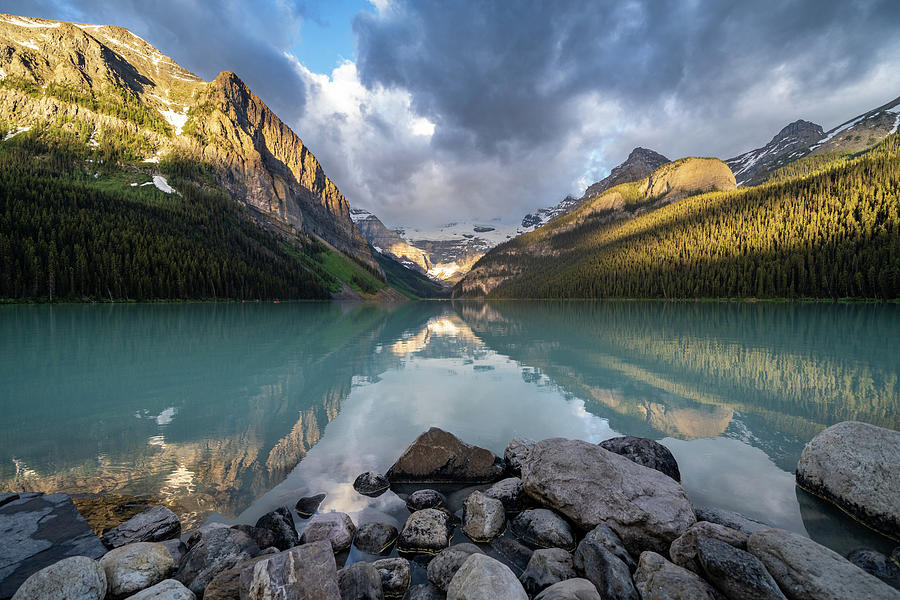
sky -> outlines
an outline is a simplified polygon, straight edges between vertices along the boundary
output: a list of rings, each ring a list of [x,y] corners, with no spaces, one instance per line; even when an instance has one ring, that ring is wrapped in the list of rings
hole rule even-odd
[[[900,96],[900,3],[895,0],[559,0],[555,1],[417,0],[155,0],[0,0],[0,12],[127,27],[207,81],[223,70],[235,71],[301,138],[352,205],[372,210],[390,227],[435,226],[452,221],[500,219],[511,224],[535,208],[553,205],[607,175],[636,146],[651,148],[673,159],[685,156],[731,157],[766,143],[786,124],[803,117],[828,129]]]

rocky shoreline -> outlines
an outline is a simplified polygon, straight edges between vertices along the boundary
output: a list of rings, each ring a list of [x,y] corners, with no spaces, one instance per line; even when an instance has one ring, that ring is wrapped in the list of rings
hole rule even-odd
[[[900,545],[890,557],[870,549],[856,549],[845,558],[803,536],[716,508],[693,506],[681,485],[678,465],[671,453],[655,440],[625,436],[597,444],[560,438],[543,440],[513,439],[501,458],[434,427],[417,438],[386,473],[362,473],[353,484],[358,493],[374,497],[392,490],[405,501],[410,514],[402,528],[379,522],[356,523],[344,512],[317,512],[325,494],[298,499],[295,507],[279,507],[251,525],[208,524],[184,535],[178,517],[164,506],[152,506],[97,538],[66,494],[1,494],[0,501],[0,598],[33,599],[237,600],[352,599],[544,600],[657,599],[779,599],[900,598]],[[797,469],[797,484],[831,501],[856,518],[896,541],[900,535],[900,432],[847,421],[823,431],[806,446]]]

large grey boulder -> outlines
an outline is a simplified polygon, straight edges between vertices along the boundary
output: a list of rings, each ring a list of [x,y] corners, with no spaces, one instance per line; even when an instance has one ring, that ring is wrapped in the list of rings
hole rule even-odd
[[[599,444],[602,448],[620,455],[640,465],[662,472],[680,483],[680,472],[677,462],[671,452],[666,447],[652,439],[632,436],[622,436],[603,441]]]
[[[124,597],[151,586],[169,577],[175,569],[175,563],[169,551],[159,543],[147,542],[138,542],[118,547],[110,551],[100,559],[99,563],[106,576],[109,595],[113,597]]]
[[[429,508],[437,508],[444,507],[446,503],[445,497],[434,489],[422,489],[415,491],[409,495],[406,501],[407,508],[412,512]]]
[[[501,535],[505,528],[506,518],[504,505],[500,500],[490,497],[479,491],[474,491],[464,501],[463,532],[472,540],[478,542],[487,542]]]
[[[235,600],[239,598],[241,589],[240,580],[241,574],[245,568],[260,561],[270,558],[272,554],[261,554],[246,561],[241,562],[235,566],[218,573],[207,586],[203,594],[203,600]],[[276,548],[274,554],[278,553]]]
[[[342,600],[383,600],[384,596],[382,589],[381,577],[378,571],[371,563],[358,562],[337,571],[338,584]]]
[[[702,574],[701,566],[697,560],[697,542],[700,537],[706,537],[722,541],[741,550],[746,550],[747,536],[739,531],[713,523],[699,520],[677,539],[673,541],[669,549],[670,558],[676,565],[686,568],[698,574]]]
[[[197,595],[201,595],[209,583],[221,572],[234,567],[258,554],[260,550],[253,540],[240,531],[226,527],[209,529],[188,551],[173,578],[179,581]]]
[[[403,596],[411,582],[411,571],[410,562],[403,558],[387,558],[376,561],[372,563],[378,572],[381,578],[381,584],[385,598],[394,598]]]
[[[447,600],[528,600],[528,596],[519,581],[508,567],[502,563],[483,554],[471,554],[456,573],[450,583],[447,590]]]
[[[553,508],[570,519],[582,529],[591,529],[604,522],[619,535],[628,550],[633,554],[648,549],[666,553],[670,544],[696,521],[693,509],[681,485],[669,477],[588,442],[558,438],[537,442],[522,465],[522,479],[526,492],[544,505]]]
[[[645,551],[640,556],[637,570],[634,575],[634,584],[644,600],[719,600],[720,596],[712,586],[695,573],[671,563],[657,553],[650,551]]]
[[[366,523],[359,526],[356,531],[353,543],[359,550],[371,554],[380,554],[388,550],[396,541],[398,537],[398,532],[397,528],[390,524],[384,523]]]
[[[185,541],[188,550],[198,543],[203,537],[212,531],[229,528],[228,524],[217,522],[211,522],[203,525],[190,531]]]
[[[556,547],[571,551],[575,549],[575,537],[569,524],[560,516],[548,509],[541,508],[522,511],[511,523],[510,528],[512,533],[528,544],[541,548],[547,548]]]
[[[299,542],[305,544],[319,541],[328,541],[336,552],[349,548],[356,532],[356,528],[350,516],[341,512],[318,513],[312,517],[304,530]]]
[[[107,592],[107,585],[105,573],[98,563],[92,559],[84,556],[75,556],[63,559],[31,574],[12,596],[13,600],[63,599],[70,600],[103,600]]]
[[[868,573],[873,575],[896,589],[900,589],[900,563],[895,563],[886,555],[871,549],[865,548],[859,548],[851,551],[847,556],[848,560]],[[898,548],[895,553],[900,549]]]
[[[578,578],[574,578],[557,583],[547,588],[535,597],[535,600],[604,600],[598,592],[595,586],[589,580]]]
[[[442,591],[446,591],[453,577],[462,565],[468,558],[471,554],[481,554],[482,552],[478,547],[472,544],[462,543],[445,549],[440,552],[428,563],[427,570],[427,576],[429,581]]]
[[[408,553],[436,553],[449,546],[451,534],[451,528],[450,517],[447,513],[437,509],[425,509],[411,513],[398,537],[398,551]]]
[[[709,522],[739,531],[746,536],[750,536],[751,534],[764,529],[770,529],[772,526],[762,522],[751,518],[739,513],[715,507],[695,507],[695,513],[698,522]]]
[[[785,596],[759,559],[749,553],[720,540],[700,536],[697,541],[697,558],[706,580],[710,582],[730,600],[742,600],[749,598],[760,600],[786,600]]]
[[[528,508],[533,505],[533,501],[525,492],[521,479],[517,477],[510,477],[502,480],[494,484],[483,493],[487,496],[501,501],[507,513],[518,513]]]
[[[805,446],[797,466],[796,481],[804,489],[833,502],[868,525],[896,539],[900,538],[900,478],[897,474],[897,467],[900,463],[900,432],[859,422],[849,421],[836,424],[819,433]]]
[[[579,543],[573,558],[575,570],[593,584],[602,597],[616,598],[622,600],[639,600],[637,592],[634,587],[631,574],[636,569],[636,565],[615,532],[605,525],[600,524],[585,536]]]
[[[196,595],[177,581],[173,579],[166,579],[127,598],[127,600],[196,600]]]
[[[158,542],[178,538],[181,534],[181,524],[176,514],[164,506],[159,505],[150,507],[102,535],[101,540],[106,547],[115,548],[137,542]]]
[[[341,600],[341,595],[338,583],[336,564],[331,546],[327,541],[320,541],[294,547],[248,566],[243,569],[240,579],[241,585],[241,600]]]
[[[51,494],[21,493],[11,495],[0,508],[0,598],[9,598],[30,575],[65,558],[73,556],[83,556],[93,559],[99,559],[107,550],[75,507],[67,494]]]
[[[533,596],[551,585],[576,577],[571,554],[559,548],[537,549],[533,554],[525,570],[519,579],[528,594]]]
[[[449,432],[433,427],[418,437],[403,453],[386,474],[391,483],[443,482],[448,483],[488,483],[496,481],[502,477],[504,470],[504,462],[489,450],[465,443]]]
[[[826,600],[876,598],[883,600],[900,599],[900,592],[849,562],[838,554],[801,535],[778,529],[769,529],[756,532],[748,538],[747,550],[761,561],[785,595],[793,600]]]
[[[505,449],[504,456],[508,471],[515,476],[520,475],[522,463],[536,443],[534,439],[523,437],[516,437],[511,440]]]
[[[270,544],[283,551],[298,545],[299,541],[293,517],[289,508],[285,507],[280,507],[264,515],[256,522],[255,527],[270,530],[274,535],[274,543]]]

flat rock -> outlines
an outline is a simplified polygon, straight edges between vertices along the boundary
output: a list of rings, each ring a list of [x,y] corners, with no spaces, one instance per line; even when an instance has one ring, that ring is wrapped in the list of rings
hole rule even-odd
[[[274,535],[274,543],[269,544],[283,551],[295,546],[300,543],[293,518],[290,509],[286,507],[280,507],[262,516],[256,523],[255,527],[270,530]]]
[[[169,551],[159,543],[147,542],[137,542],[115,548],[102,557],[99,562],[105,573],[107,581],[108,594],[113,597],[124,597],[151,586],[169,577],[175,569],[175,563]]]
[[[13,600],[38,600],[49,599],[84,600],[103,600],[107,592],[106,575],[97,561],[84,556],[73,556],[58,561],[31,574],[12,595]]]
[[[596,588],[591,582],[585,579],[577,578],[573,578],[552,585],[536,596],[535,600],[603,600]]]
[[[445,549],[438,553],[429,563],[427,567],[427,574],[428,580],[440,590],[446,592],[450,582],[455,574],[470,555],[483,553],[478,547],[472,544],[462,543]]]
[[[202,595],[203,591],[216,575],[249,559],[259,553],[259,548],[247,535],[240,531],[225,527],[210,529],[190,548],[173,578],[179,581],[197,595]]]
[[[409,553],[436,553],[449,546],[451,532],[450,517],[447,513],[437,509],[425,509],[411,513],[398,537],[398,551]]]
[[[465,443],[451,433],[433,427],[418,437],[403,453],[386,474],[391,483],[441,482],[446,483],[490,483],[502,478],[505,466],[503,461],[489,450]]]
[[[482,554],[471,554],[452,578],[447,591],[447,600],[528,600],[528,596],[513,572],[505,565],[497,560]]]
[[[570,526],[567,521],[551,510],[541,508],[537,509],[530,509],[522,512],[512,520],[510,527],[512,533],[526,543],[539,548],[547,548],[556,547],[571,551],[576,547],[574,535]]]
[[[697,558],[697,542],[700,537],[706,537],[724,542],[741,550],[746,550],[747,536],[739,531],[718,524],[705,521],[698,521],[671,544],[669,551],[670,559],[677,565],[702,575],[702,570]]]
[[[388,558],[376,561],[372,563],[379,573],[381,580],[381,584],[384,596],[388,598],[402,597],[409,587],[411,582],[411,571],[410,562],[403,558]]]
[[[720,596],[713,587],[699,576],[693,572],[673,564],[657,553],[650,551],[645,551],[640,556],[637,569],[634,575],[634,584],[644,600],[719,600]]]
[[[714,507],[701,507],[695,509],[696,517],[698,522],[704,521],[714,523],[738,531],[749,537],[753,533],[765,529],[770,529],[772,525],[769,525],[736,512],[726,510]]]
[[[757,600],[786,600],[785,596],[759,559],[749,553],[720,540],[701,536],[697,539],[697,560],[702,568],[702,572],[706,580],[710,582],[730,600],[742,600],[746,598],[753,598]]]
[[[526,592],[530,595],[535,595],[551,585],[576,577],[571,554],[559,548],[537,549],[533,554],[524,572],[519,578]]]
[[[372,554],[381,554],[388,550],[396,541],[398,537],[398,529],[392,525],[385,523],[366,523],[359,526],[354,537],[353,543],[359,550]]]
[[[428,583],[426,584],[419,584],[410,588],[407,600],[446,600],[446,594],[435,586],[432,584]]]
[[[176,538],[171,540],[166,540],[159,543],[167,549],[172,557],[176,569],[179,567],[183,558],[186,554],[188,550],[186,544],[180,539]]]
[[[337,571],[338,584],[342,600],[383,600],[384,596],[382,589],[381,577],[378,571],[371,563],[358,562]]]
[[[127,598],[127,600],[196,600],[196,595],[177,581],[173,579],[166,579]]]
[[[491,549],[502,558],[505,563],[512,568],[515,574],[519,576],[524,572],[530,559],[533,554],[534,550],[513,537],[504,536],[496,539],[491,542]]]
[[[505,528],[506,518],[504,505],[500,500],[490,497],[479,491],[474,491],[464,501],[463,533],[475,542],[487,542],[501,535]]]
[[[623,600],[639,600],[638,594],[634,587],[631,574],[636,569],[636,565],[616,533],[604,524],[600,524],[586,535],[579,543],[573,557],[573,562],[576,572],[589,580],[603,597],[615,598]]]
[[[53,494],[19,493],[17,498],[8,500],[0,508],[0,598],[9,598],[30,575],[67,557],[80,556],[97,559],[104,555],[107,550],[66,494]]]
[[[307,497],[303,497],[298,500],[295,506],[297,513],[303,518],[308,518],[314,514],[317,510],[327,495],[323,493]]]
[[[626,548],[634,555],[645,549],[667,552],[670,544],[696,521],[692,507],[681,485],[662,473],[639,465],[621,456],[584,441],[554,438],[537,442],[523,463],[522,478],[526,492],[542,504],[556,510],[570,519],[580,528],[589,530],[604,522],[620,536]]]
[[[875,576],[896,589],[900,589],[900,565],[894,563],[890,558],[883,554],[874,550],[865,548],[859,548],[848,553],[847,558],[850,562],[859,567],[868,573]],[[897,549],[893,552],[897,553]]]
[[[897,467],[900,463],[900,432],[860,422],[846,421],[834,425],[819,433],[805,446],[797,466],[796,477],[798,485],[808,491],[831,501],[863,522],[895,539],[900,539],[900,479],[897,475]]]
[[[526,494],[521,479],[517,477],[510,477],[502,480],[494,484],[483,493],[487,496],[501,501],[507,513],[518,513],[528,508],[533,505],[531,498]]]
[[[677,462],[669,449],[652,439],[632,436],[622,436],[603,441],[598,446],[629,459],[637,464],[656,470],[667,475],[676,481],[680,483],[680,472]]]
[[[331,546],[327,541],[318,541],[292,548],[244,568],[240,576],[241,586],[241,600],[341,600],[341,595],[338,583],[336,564]]]
[[[354,489],[359,493],[366,496],[373,497],[379,496],[389,489],[390,483],[384,475],[374,472],[367,472],[359,475],[355,480],[353,484]]]
[[[533,447],[537,443],[534,439],[523,437],[516,437],[511,440],[505,449],[504,456],[508,471],[513,475],[517,476],[521,474],[522,461],[527,457]]]
[[[356,532],[356,528],[348,514],[339,512],[317,513],[311,518],[300,539],[301,543],[306,544],[319,541],[329,541],[335,553],[349,548]]]
[[[406,504],[407,508],[413,512],[429,508],[438,508],[446,506],[446,500],[444,496],[438,492],[432,489],[422,489],[411,493],[407,499]]]
[[[254,541],[259,548],[277,547],[276,541],[276,534],[271,530],[266,528],[258,527],[246,524],[237,524],[230,527],[244,533]]]
[[[747,550],[761,561],[785,595],[793,600],[827,600],[877,598],[885,600],[900,599],[900,592],[866,572],[831,550],[801,535],[778,529],[769,529],[756,532],[748,538]]]
[[[150,507],[102,535],[101,540],[107,548],[115,548],[137,542],[158,542],[178,538],[181,534],[181,524],[174,512],[164,506],[159,505]]]

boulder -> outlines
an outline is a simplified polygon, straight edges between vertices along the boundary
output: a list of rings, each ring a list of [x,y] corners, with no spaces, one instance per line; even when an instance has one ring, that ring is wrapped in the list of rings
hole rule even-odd
[[[435,586],[429,583],[414,586],[409,589],[409,593],[405,600],[446,600],[446,594]]]
[[[20,493],[0,506],[0,591],[0,598],[9,598],[29,576],[67,557],[82,556],[92,559],[99,559],[107,550],[66,494],[52,494]]]
[[[372,554],[381,554],[389,549],[396,541],[398,537],[398,529],[392,525],[385,523],[366,523],[359,526],[354,537],[353,543],[359,550]]]
[[[127,600],[196,600],[196,595],[177,581],[173,579],[166,579],[127,598]]]
[[[178,538],[181,534],[181,523],[177,516],[165,506],[158,505],[150,507],[102,535],[101,540],[107,548],[115,548],[137,542],[158,542]]]
[[[370,471],[359,475],[355,480],[353,484],[354,489],[359,493],[366,496],[373,497],[379,496],[389,489],[390,483],[384,475]]]
[[[700,537],[705,537],[722,541],[742,550],[746,550],[747,536],[739,531],[713,523],[699,520],[671,544],[669,551],[670,559],[677,565],[702,575],[702,569],[696,559],[697,553],[697,542]]]
[[[586,579],[574,578],[551,585],[535,597],[535,600],[603,600],[594,585]]]
[[[398,551],[409,553],[436,553],[449,546],[451,534],[450,516],[446,512],[436,509],[425,509],[414,512],[410,515],[398,537]]]
[[[437,508],[444,507],[446,503],[445,497],[437,491],[430,489],[421,489],[410,494],[406,502],[407,508],[413,512],[429,508]]]
[[[631,574],[636,568],[635,563],[616,534],[604,524],[600,524],[585,536],[578,545],[573,558],[573,562],[576,572],[590,581],[602,596],[624,600],[639,600],[638,594],[634,587]]]
[[[308,518],[314,514],[326,496],[323,492],[317,495],[300,498],[296,503],[295,508],[298,514],[303,518]]]
[[[259,553],[259,547],[244,533],[229,527],[209,529],[189,550],[173,578],[179,581],[197,595],[202,595],[203,591],[216,575],[249,559]]]
[[[100,559],[99,564],[106,574],[108,594],[113,597],[124,597],[151,586],[169,577],[175,569],[175,563],[169,551],[161,544],[150,542],[138,542],[118,547],[110,551]]]
[[[240,577],[241,589],[241,600],[340,600],[341,598],[334,555],[330,544],[323,540],[294,547],[248,566],[243,569]]]
[[[504,564],[483,554],[472,554],[462,565],[451,580],[447,590],[447,600],[528,600],[528,596],[513,572]]]
[[[358,562],[337,571],[338,584],[342,600],[383,600],[384,596],[382,589],[381,577],[378,571],[371,563]]]
[[[622,436],[602,441],[599,446],[609,451],[625,457],[635,463],[658,471],[667,475],[676,481],[680,483],[680,472],[677,462],[669,449],[652,439],[632,436]]]
[[[798,485],[809,492],[829,500],[871,527],[895,539],[900,539],[900,479],[897,475],[897,467],[900,463],[900,432],[859,422],[848,421],[836,424],[819,433],[805,446],[797,466],[796,479]]]
[[[303,532],[299,542],[306,544],[319,541],[329,541],[335,553],[349,548],[356,532],[356,528],[348,514],[339,512],[318,513],[312,517]]]
[[[504,453],[504,459],[510,474],[517,476],[521,474],[522,461],[527,457],[533,447],[537,442],[531,438],[517,437],[511,440],[507,446]]]
[[[771,526],[736,512],[713,507],[703,507],[694,509],[698,523],[705,521],[726,527],[740,532],[749,537],[754,532],[764,529],[770,529]]]
[[[874,550],[865,548],[858,548],[848,553],[847,558],[850,562],[859,567],[868,573],[875,576],[896,589],[900,589],[900,565],[894,563],[890,558],[883,554]]]
[[[427,576],[429,581],[442,591],[446,591],[453,577],[465,561],[473,554],[482,554],[482,551],[475,545],[466,543],[462,543],[445,549],[438,553],[429,563],[427,567]]]
[[[391,483],[441,482],[448,483],[491,483],[503,477],[504,462],[489,450],[467,444],[448,432],[433,427],[418,437],[404,452],[388,471],[387,476]]]
[[[541,508],[522,511],[511,523],[510,528],[513,534],[529,545],[541,548],[548,548],[555,547],[570,551],[575,549],[575,537],[569,524],[562,517],[548,509]]]
[[[502,558],[505,563],[512,569],[517,576],[521,575],[527,567],[534,550],[513,537],[504,536],[496,539],[491,542],[491,549]]]
[[[657,553],[650,551],[645,551],[640,556],[637,569],[634,575],[634,585],[644,600],[719,600],[720,596],[713,587],[699,576],[693,572],[673,564]]]
[[[826,600],[876,598],[884,600],[900,599],[900,592],[866,572],[831,550],[801,535],[778,529],[769,529],[755,532],[748,538],[747,550],[761,561],[785,595],[793,600]]]
[[[409,587],[411,580],[411,570],[409,561],[402,558],[386,558],[372,563],[377,570],[381,578],[381,584],[385,598],[394,598],[403,596],[406,591]]]
[[[31,600],[54,599],[79,600],[103,600],[107,592],[107,583],[104,571],[96,561],[84,556],[73,556],[58,561],[31,574],[12,596],[13,600]]]
[[[505,510],[502,502],[479,491],[474,491],[467,497],[464,504],[463,531],[471,540],[478,542],[486,542],[497,537],[502,534],[505,528]]]
[[[554,438],[537,442],[523,464],[522,479],[526,492],[544,505],[553,508],[570,519],[582,529],[591,529],[604,522],[619,535],[628,551],[634,555],[646,548],[667,553],[669,545],[696,521],[693,509],[681,485],[662,473],[642,466],[593,444],[584,441]]]
[[[262,560],[269,558],[270,554],[262,554],[238,564],[217,574],[208,585],[203,594],[203,600],[237,600],[240,596],[241,589],[240,578],[241,574],[245,568]],[[277,549],[274,549],[273,554],[278,554]]]
[[[262,516],[256,523],[255,527],[270,530],[274,535],[274,543],[269,544],[283,551],[298,545],[299,541],[295,524],[290,509],[286,507],[280,507]]]
[[[231,528],[243,532],[255,542],[259,548],[277,547],[276,533],[270,529],[243,524],[236,524]]]
[[[696,558],[700,565],[705,579],[711,583],[730,600],[742,600],[749,598],[760,600],[786,600],[785,596],[759,559],[749,553],[720,540],[700,536],[696,543],[697,553]]]
[[[524,572],[519,578],[522,585],[529,595],[535,595],[551,585],[576,577],[571,554],[559,548],[537,549],[533,554]]]
[[[200,541],[204,535],[218,529],[226,529],[230,527],[227,524],[218,522],[210,522],[212,523],[207,523],[191,531],[187,537],[186,542],[187,549],[190,549]]]
[[[518,513],[528,508],[533,505],[531,499],[525,492],[521,479],[517,477],[510,477],[502,480],[494,484],[483,493],[487,496],[501,501],[507,513]]]
[[[176,570],[180,565],[182,560],[188,550],[186,544],[180,539],[176,538],[171,540],[166,540],[159,543],[167,549],[172,557]]]

